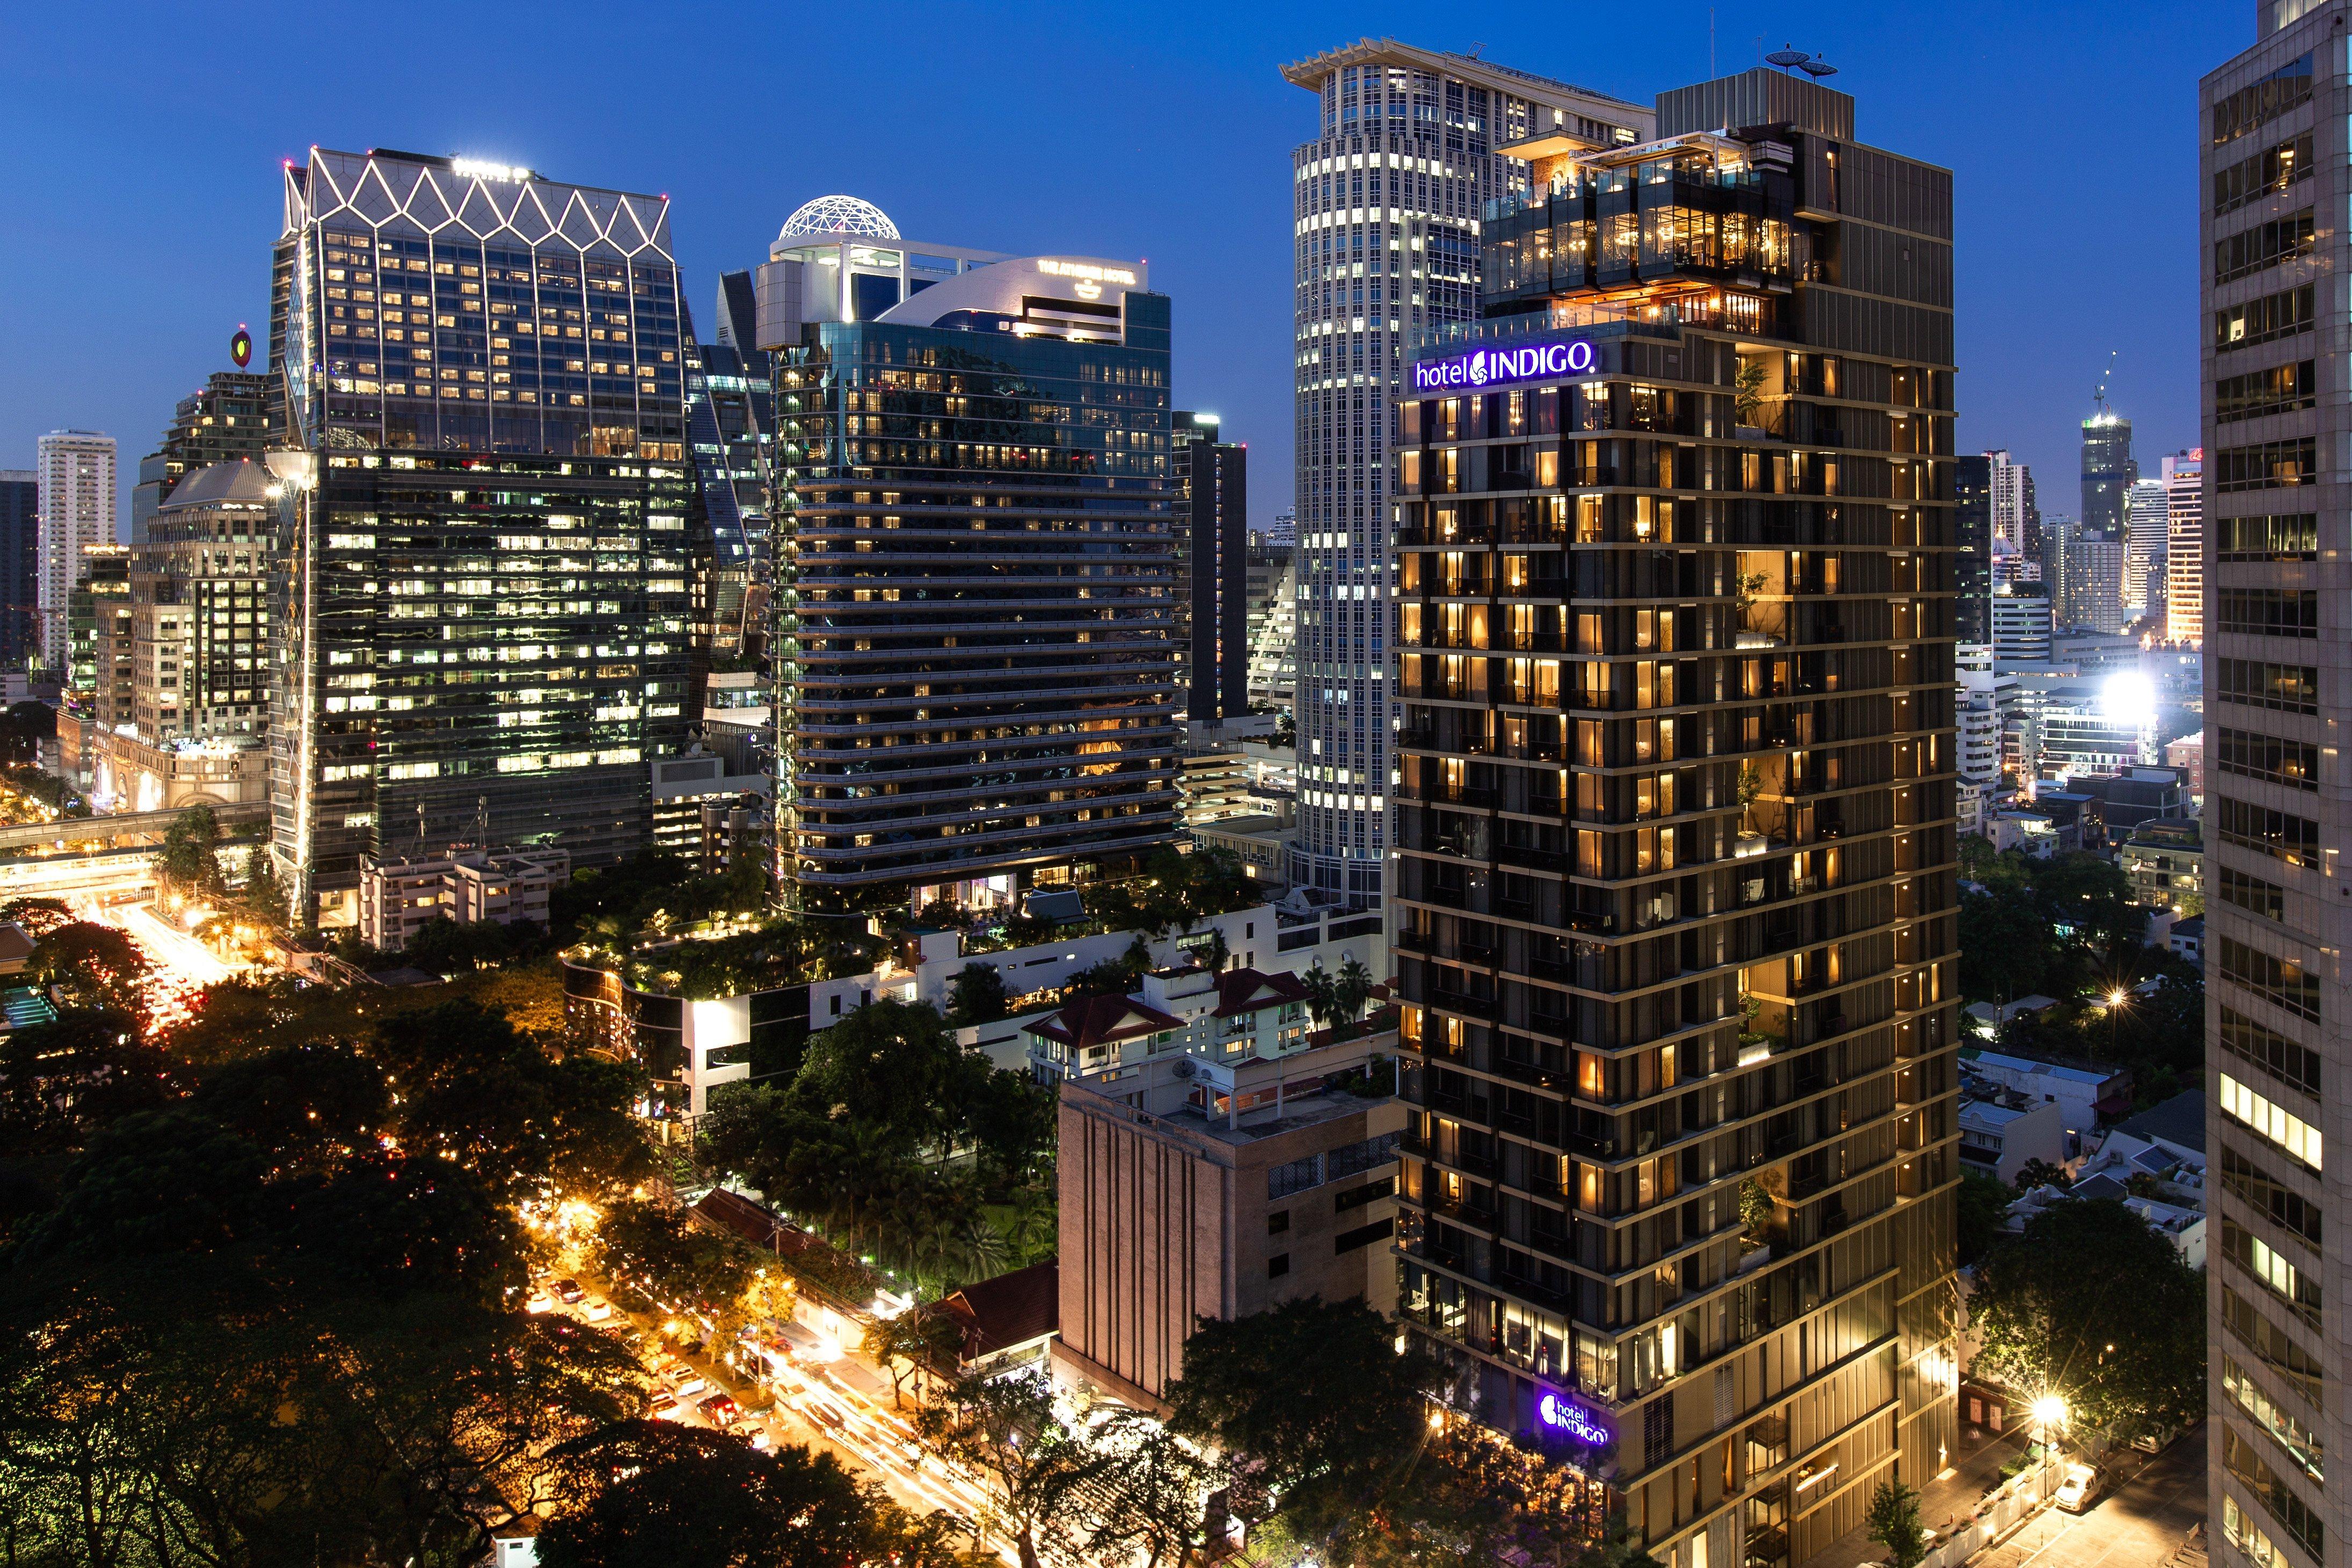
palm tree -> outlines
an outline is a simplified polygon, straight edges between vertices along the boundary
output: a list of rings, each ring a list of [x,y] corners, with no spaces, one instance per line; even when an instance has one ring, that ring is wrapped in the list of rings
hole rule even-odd
[[[986,1278],[1002,1271],[1012,1252],[1005,1238],[985,1217],[976,1217],[963,1227],[961,1240],[978,1277]]]
[[[1333,988],[1333,995],[1342,1021],[1352,1023],[1362,1017],[1369,1003],[1374,983],[1367,967],[1353,956],[1344,961]]]
[[[1339,1009],[1334,981],[1318,958],[1300,978],[1307,992],[1306,1005],[1312,1019],[1319,1027],[1327,1026],[1338,1017]]]
[[[1232,958],[1231,947],[1221,927],[1212,927],[1209,939],[1203,947],[1201,956],[1206,967],[1213,973],[1222,972]]]

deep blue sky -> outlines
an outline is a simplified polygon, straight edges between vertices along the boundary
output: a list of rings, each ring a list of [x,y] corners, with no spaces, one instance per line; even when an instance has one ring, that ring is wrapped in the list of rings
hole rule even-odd
[[[706,318],[717,272],[758,262],[785,214],[808,196],[845,190],[880,204],[908,235],[1009,251],[1141,256],[1175,302],[1177,404],[1216,411],[1254,450],[1254,522],[1289,507],[1291,440],[1288,150],[1313,130],[1313,100],[1279,78],[1277,65],[1369,34],[1462,50],[1639,100],[1707,74],[1709,8],[1703,4],[1449,8],[1398,5],[681,5],[183,4],[21,5],[10,14],[0,79],[0,466],[30,466],[37,434],[61,425],[107,429],[122,443],[125,488],[181,396],[219,368],[239,321],[265,329],[268,248],[279,223],[279,161],[314,143],[471,152],[587,183],[667,193],[692,304]],[[2135,422],[2142,461],[2196,440],[2195,78],[2252,40],[2251,4],[1716,5],[1716,58],[1727,72],[1790,40],[1839,64],[1864,139],[1957,172],[1960,449],[2007,444],[2036,467],[2045,510],[2074,511],[2075,431],[2109,350],[2121,350],[2112,401]]]

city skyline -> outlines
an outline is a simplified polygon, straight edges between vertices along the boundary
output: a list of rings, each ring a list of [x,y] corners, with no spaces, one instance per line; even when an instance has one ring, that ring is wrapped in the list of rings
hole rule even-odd
[[[26,47],[5,67],[18,211],[49,211],[68,240],[24,256],[7,341],[17,363],[54,362],[58,372],[0,389],[0,458],[22,467],[40,433],[68,426],[109,431],[121,445],[118,531],[141,456],[154,448],[178,401],[230,364],[226,343],[240,323],[265,336],[268,281],[248,259],[274,228],[267,172],[310,145],[399,145],[528,164],[560,179],[592,169],[669,195],[691,216],[678,240],[687,296],[700,308],[721,273],[758,264],[782,217],[807,198],[840,190],[872,200],[916,230],[1014,248],[1084,248],[1147,256],[1176,308],[1178,404],[1213,412],[1258,455],[1253,528],[1288,509],[1292,444],[1289,278],[1275,257],[1288,243],[1290,190],[1271,153],[1298,141],[1298,96],[1278,68],[1368,35],[1466,53],[1486,34],[1490,58],[1638,100],[1651,80],[1708,75],[1708,8],[1692,4],[1642,23],[1596,20],[1572,35],[1440,26],[1396,5],[1299,7],[1274,16],[1209,9],[1138,25],[1016,8],[949,29],[939,50],[876,57],[863,41],[894,34],[883,16],[840,37],[794,39],[714,15],[688,18],[683,48],[638,68],[701,106],[696,117],[624,114],[551,90],[455,107],[488,79],[476,67],[450,78],[450,90],[358,101],[299,71],[278,72],[267,103],[222,93],[245,64],[234,40],[156,13],[140,26],[110,27],[102,50],[75,41],[100,23],[88,13],[21,24]],[[1957,172],[1961,386],[1960,451],[2005,445],[2044,475],[2064,474],[2107,352],[2121,350],[2110,395],[2151,453],[2195,444],[2192,107],[2197,62],[2234,47],[2235,13],[2170,6],[2124,38],[2011,6],[1959,17],[1826,7],[1803,17],[1717,6],[1715,65],[1740,69],[1787,35],[1841,66],[1840,84],[1865,91],[1904,79],[1887,130]],[[712,158],[733,101],[751,134],[761,77],[790,47],[804,70],[856,73],[886,99],[945,103],[982,133],[940,141],[931,115],[853,129],[810,126],[772,162]],[[2071,144],[2064,132],[2153,103],[2175,106],[2142,157],[2114,173],[2108,209],[2061,202],[2075,189],[2063,160],[2019,161],[2014,141],[1971,134],[1986,99],[2032,103],[2046,146]],[[1181,159],[1220,193],[1217,223],[1128,196],[1134,162]],[[2003,230],[2030,235],[2036,254],[2099,254],[2110,290],[2057,308]],[[135,270],[131,233],[158,220],[185,237],[162,285]],[[1041,137],[1062,178],[1015,179],[995,150],[1019,136]],[[49,61],[104,60],[149,84],[137,110],[119,114],[103,69]],[[1014,70],[1047,82],[1041,95],[1000,108],[984,85]],[[315,56],[353,44],[355,24],[313,18]],[[2123,209],[2143,241],[2118,257],[2106,239]],[[537,40],[547,62],[565,60],[584,31]],[[1948,79],[1918,77],[1923,58],[1950,62]],[[1055,124],[1116,127],[1111,134],[1062,135]]]

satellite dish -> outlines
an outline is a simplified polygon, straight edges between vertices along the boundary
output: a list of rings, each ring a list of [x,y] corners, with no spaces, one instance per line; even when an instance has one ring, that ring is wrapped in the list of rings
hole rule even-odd
[[[1808,75],[1817,79],[1836,73],[1838,68],[1819,58],[1812,58],[1801,62],[1799,68],[1805,70]]]
[[[1189,1059],[1181,1059],[1171,1065],[1171,1075],[1180,1080],[1188,1080],[1193,1077],[1196,1070],[1193,1062]]]
[[[1806,52],[1795,50],[1785,44],[1782,50],[1774,52],[1765,57],[1767,63],[1786,70],[1804,64],[1811,57]]]

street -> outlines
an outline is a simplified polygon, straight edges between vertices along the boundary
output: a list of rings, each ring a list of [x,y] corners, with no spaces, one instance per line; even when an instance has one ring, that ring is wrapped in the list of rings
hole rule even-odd
[[[2202,1423],[2183,1433],[2154,1459],[2126,1449],[2121,1464],[2146,1463],[2118,1489],[2081,1517],[2049,1509],[2028,1522],[2014,1537],[1976,1556],[1970,1568],[2160,1568],[2197,1529],[2196,1547],[2201,1559],[2207,1509],[2206,1434]]]

